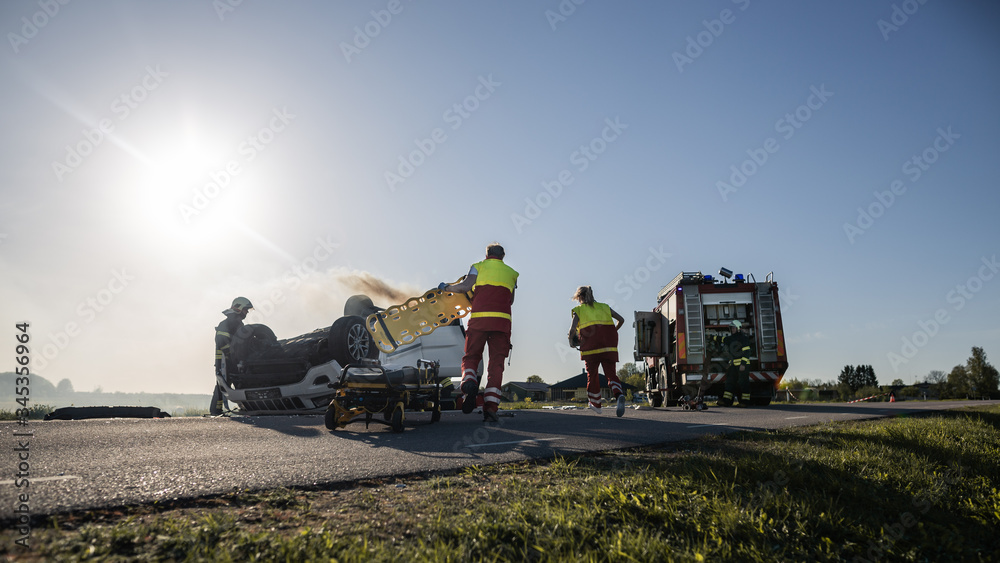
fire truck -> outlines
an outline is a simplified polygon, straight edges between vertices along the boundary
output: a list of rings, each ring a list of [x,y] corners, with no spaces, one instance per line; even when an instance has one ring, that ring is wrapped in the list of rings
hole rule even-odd
[[[635,360],[645,362],[647,396],[652,407],[676,406],[681,399],[698,397],[700,390],[705,397],[722,396],[727,362],[722,342],[729,333],[734,320],[739,320],[753,344],[750,357],[751,405],[768,406],[788,366],[779,304],[777,283],[773,281],[773,272],[767,274],[764,281],[758,283],[752,275],[734,274],[729,269],[721,268],[718,278],[698,272],[682,272],[658,292],[656,306],[653,311],[635,311]]]

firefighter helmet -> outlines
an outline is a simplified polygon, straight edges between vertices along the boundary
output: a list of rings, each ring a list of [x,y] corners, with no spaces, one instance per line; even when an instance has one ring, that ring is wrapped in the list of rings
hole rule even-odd
[[[736,327],[734,328],[741,329],[742,327],[742,322],[738,320],[733,320],[731,324],[731,326]]]
[[[223,312],[225,314],[230,314],[234,313],[238,314],[247,312],[254,307],[247,298],[243,297],[238,297],[233,300],[231,307]]]

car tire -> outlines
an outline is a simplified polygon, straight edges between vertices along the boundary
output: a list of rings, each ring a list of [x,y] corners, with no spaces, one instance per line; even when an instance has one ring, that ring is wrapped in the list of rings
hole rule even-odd
[[[237,364],[241,361],[277,358],[281,356],[281,348],[273,331],[264,324],[249,324],[242,327],[232,336],[230,346],[230,355]]]
[[[399,433],[403,432],[404,410],[402,403],[397,403],[391,414],[390,423],[391,428],[394,433]]]
[[[385,310],[374,305],[372,301],[367,295],[360,294],[349,297],[345,303],[344,312],[344,316],[357,316],[365,318],[374,313]]]
[[[359,316],[346,316],[337,320],[330,328],[328,340],[330,350],[334,359],[342,366],[360,363],[361,359],[377,359],[379,351],[365,325],[365,320]]]
[[[434,406],[432,410],[431,418],[431,422],[435,423],[441,420],[442,410],[441,393],[439,389],[434,399]]]

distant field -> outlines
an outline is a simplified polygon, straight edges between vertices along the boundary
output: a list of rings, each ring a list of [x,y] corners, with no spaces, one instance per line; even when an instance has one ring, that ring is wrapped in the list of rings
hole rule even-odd
[[[618,451],[538,462],[471,468],[452,475],[357,483],[353,488],[330,490],[280,490],[240,493],[198,500],[59,516],[34,522],[28,552],[15,545],[18,532],[7,525],[0,535],[0,554],[24,560],[242,560],[437,561],[495,560],[572,561],[582,560],[895,561],[995,561],[1000,547],[1000,407],[992,406],[915,416],[798,428],[771,432],[742,432],[658,448]]]

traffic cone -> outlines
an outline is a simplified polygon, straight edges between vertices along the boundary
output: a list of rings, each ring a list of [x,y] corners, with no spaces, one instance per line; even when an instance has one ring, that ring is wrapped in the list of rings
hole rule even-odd
[[[894,394],[890,394],[890,397],[889,402],[895,402],[895,396]]]

